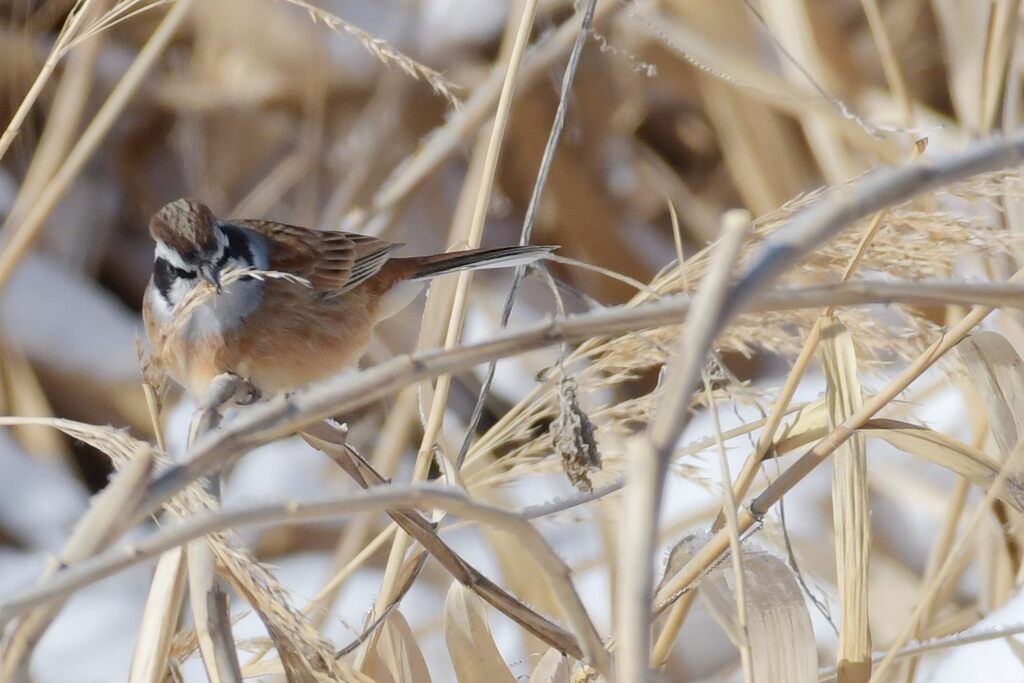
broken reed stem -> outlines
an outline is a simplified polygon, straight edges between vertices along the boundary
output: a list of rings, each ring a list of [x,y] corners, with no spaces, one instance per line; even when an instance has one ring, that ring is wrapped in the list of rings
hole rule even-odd
[[[149,587],[136,642],[133,650],[128,683],[163,683],[168,670],[172,643],[183,605],[187,574],[184,549],[179,548],[160,555]],[[167,453],[160,421],[159,400],[155,389],[144,380],[142,385],[153,430],[160,453]]]
[[[663,396],[653,420],[644,434],[631,437],[627,443],[629,457],[627,469],[628,480],[622,505],[617,606],[618,677],[620,681],[643,682],[649,678],[651,601],[659,515],[664,481],[672,453],[691,416],[690,407],[693,392],[704,368],[707,350],[717,332],[718,309],[724,305],[732,272],[750,228],[750,216],[744,212],[728,212],[723,219],[721,236],[712,255],[707,274],[700,284],[693,309],[679,335],[676,354],[666,369]]]
[[[505,75],[487,145],[467,238],[470,249],[480,245],[502,144],[510,115],[515,92],[517,75],[531,34],[539,0],[525,0],[505,67]],[[434,450],[447,408],[451,378],[450,374],[443,374],[438,377],[412,476],[413,482],[425,479],[434,458]],[[443,347],[450,350],[459,344],[468,304],[469,287],[472,280],[472,271],[463,271],[458,277]],[[391,601],[395,581],[409,543],[409,535],[400,532],[395,537],[385,570],[382,584],[371,618],[379,615],[382,607]],[[359,669],[376,642],[376,632],[371,634],[360,654]],[[477,179],[466,179],[471,182]]]
[[[103,140],[172,38],[187,14],[194,0],[177,0],[175,2],[79,138],[21,222],[17,224],[5,224],[3,228],[4,244],[0,256],[0,291],[4,288],[18,263],[31,246],[49,215]]]
[[[863,435],[854,435],[837,448],[834,458],[832,494],[837,583],[842,611],[837,658],[837,665],[841,683],[864,683],[871,675],[871,638],[868,620],[868,573],[871,543],[870,510],[866,455]],[[826,381],[825,403],[828,417],[827,424],[832,429],[863,406],[863,396],[857,374],[857,360],[852,336],[844,325],[833,317],[828,317],[822,327],[821,362]]]

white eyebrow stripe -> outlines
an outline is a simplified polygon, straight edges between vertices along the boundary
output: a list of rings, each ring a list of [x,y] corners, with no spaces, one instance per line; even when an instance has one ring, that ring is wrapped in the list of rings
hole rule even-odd
[[[186,264],[182,259],[179,253],[169,247],[161,241],[156,241],[155,258],[160,258],[166,261],[176,268],[188,271],[195,271],[195,266]]]

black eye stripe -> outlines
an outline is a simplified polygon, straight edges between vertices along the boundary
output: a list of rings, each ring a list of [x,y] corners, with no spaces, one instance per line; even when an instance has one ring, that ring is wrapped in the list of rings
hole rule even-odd
[[[156,258],[154,265],[153,282],[156,287],[166,299],[167,298],[175,280],[181,279],[188,280],[195,279],[196,275],[194,272],[179,268],[162,258]]]

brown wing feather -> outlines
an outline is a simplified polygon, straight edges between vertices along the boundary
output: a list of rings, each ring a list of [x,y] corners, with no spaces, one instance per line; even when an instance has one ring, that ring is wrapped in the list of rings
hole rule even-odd
[[[318,230],[263,220],[229,220],[230,224],[251,230],[265,237],[268,241],[269,269],[295,274],[308,279],[316,290],[329,294],[342,293],[350,290],[378,272],[392,251],[402,245],[370,236],[339,231]]]

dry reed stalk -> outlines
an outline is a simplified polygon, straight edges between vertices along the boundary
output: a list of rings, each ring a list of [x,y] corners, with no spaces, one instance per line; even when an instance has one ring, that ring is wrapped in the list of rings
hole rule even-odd
[[[832,492],[836,562],[842,612],[837,669],[841,683],[864,683],[870,677],[872,648],[870,626],[868,618],[869,562],[871,542],[870,506],[865,445],[861,436],[854,435],[835,451]],[[826,406],[828,410],[828,428],[832,430],[863,407],[863,397],[857,373],[857,359],[849,331],[836,318],[828,318],[822,329],[821,360],[826,380]]]
[[[893,97],[898,103],[902,116],[902,126],[912,126],[914,122],[913,105],[892,41],[879,5],[878,0],[860,0],[879,54],[886,80]]]
[[[187,575],[183,548],[177,548],[161,555],[156,566],[145,605],[129,673],[129,683],[161,683],[166,677],[173,639],[184,598]]]
[[[711,390],[710,378],[705,370],[703,380],[706,400],[712,420],[716,442],[723,495],[723,509],[730,538],[730,555],[733,571],[733,594],[736,618],[736,627],[733,640],[740,652],[741,666],[745,683],[754,683],[754,673],[760,663],[753,661],[751,635],[748,629],[747,600],[744,575],[743,553],[737,520],[737,503],[732,491],[732,478],[729,471],[728,459],[715,400]]]
[[[58,83],[53,103],[48,113],[47,124],[40,138],[14,203],[4,222],[14,225],[19,223],[44,189],[46,184],[56,171],[73,142],[75,134],[79,129],[86,102],[93,85],[93,72],[96,61],[105,44],[105,34],[101,33],[70,54],[64,74]],[[83,8],[83,17],[87,14],[101,14],[109,2],[105,0],[85,4]],[[3,156],[3,143],[0,141],[0,157]]]
[[[753,526],[758,519],[787,492],[830,455],[862,425],[893,400],[915,380],[972,331],[993,309],[983,307],[974,309],[940,339],[935,342],[882,390],[865,402],[864,406],[818,442],[780,476],[752,502],[749,509],[740,516],[740,530],[744,532]],[[720,532],[672,579],[666,584],[655,598],[655,609],[659,611],[667,606],[677,594],[692,584],[728,547],[728,535]],[[1020,279],[1017,274],[1012,280]]]
[[[62,590],[73,590],[113,571],[119,571],[177,546],[224,529],[275,523],[286,520],[294,522],[324,519],[366,511],[407,510],[432,507],[516,534],[525,549],[532,553],[548,575],[578,639],[583,659],[600,671],[607,671],[608,657],[570,579],[571,573],[538,532],[522,516],[469,500],[461,491],[425,484],[415,484],[404,486],[392,485],[314,503],[289,502],[265,505],[245,506],[197,515],[156,533],[144,541],[94,556],[77,564],[50,583],[63,586]],[[5,620],[37,604],[38,596],[23,596],[29,599],[4,602],[0,618]]]
[[[509,47],[504,61],[505,75],[492,126],[487,139],[479,176],[467,182],[477,183],[471,218],[465,237],[470,248],[478,247],[481,241],[502,142],[510,114],[517,78],[525,50],[531,34],[537,9],[537,0],[524,0],[519,20],[514,32],[507,35]],[[430,464],[434,458],[434,451],[447,407],[451,376],[446,374],[438,377],[434,390],[412,476],[413,481],[425,480]],[[468,304],[469,286],[472,280],[472,273],[468,271],[459,274],[455,290],[452,296],[443,347],[449,349],[459,345]],[[377,613],[391,599],[397,568],[405,555],[409,538],[403,533],[399,533],[394,540],[381,588],[375,607]],[[372,635],[360,656],[369,651],[375,645]]]
[[[41,69],[0,138],[0,160],[4,157],[11,144],[18,135],[25,120],[60,61],[66,55],[70,43],[81,27],[83,21],[91,10],[92,0],[83,0],[77,3],[68,15],[62,28]]]
[[[52,210],[100,144],[160,56],[187,15],[193,0],[176,0],[173,5],[103,104],[91,120],[22,221],[17,224],[4,224],[2,231],[5,237],[3,249],[0,253],[0,291],[6,285],[15,267],[31,246]]]
[[[654,550],[661,498],[669,458],[689,419],[690,396],[704,366],[706,349],[711,343],[715,331],[712,327],[718,307],[722,306],[734,264],[749,230],[749,217],[738,211],[723,219],[723,235],[717,246],[709,276],[702,281],[693,314],[679,336],[677,356],[667,370],[665,384],[667,396],[658,407],[658,411],[646,434],[630,439],[630,477],[623,502],[621,548],[619,567],[621,585],[618,589],[617,620],[618,657],[617,674],[621,681],[644,681],[649,671],[651,603]]]
[[[956,567],[956,561],[959,555],[964,552],[975,530],[1003,487],[1007,482],[1012,472],[1016,471],[1024,460],[1024,440],[1021,440],[1003,464],[995,480],[986,492],[981,505],[977,506],[965,526],[964,534],[951,549],[950,553],[943,561],[941,568],[925,587],[921,598],[918,602],[913,613],[883,659],[879,663],[870,680],[874,681],[884,680],[883,676],[894,664],[897,651],[907,643],[921,617],[929,607],[939,589],[947,580]]]
[[[477,87],[460,109],[441,126],[432,132],[411,158],[399,165],[374,196],[373,211],[380,212],[393,208],[406,198],[462,144],[466,143],[475,131],[489,119],[497,105],[504,87],[506,69],[504,64],[496,64],[485,82]],[[569,51],[579,31],[579,20],[573,18],[560,27],[550,36],[525,55],[521,69],[519,87],[525,89],[543,77],[547,70]],[[599,22],[622,8],[619,0],[602,0],[595,11],[594,22]]]

